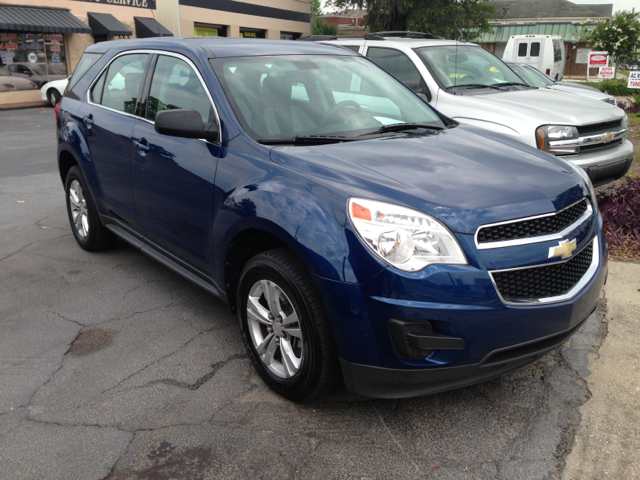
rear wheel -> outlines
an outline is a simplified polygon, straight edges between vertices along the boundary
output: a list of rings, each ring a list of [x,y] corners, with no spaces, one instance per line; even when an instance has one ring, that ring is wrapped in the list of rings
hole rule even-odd
[[[103,226],[100,220],[98,212],[90,192],[85,178],[79,167],[75,166],[69,170],[66,178],[65,187],[68,215],[72,231],[77,242],[83,249],[90,251],[96,251],[106,249],[112,246],[116,242],[117,238],[114,234]]]
[[[333,335],[325,309],[313,281],[303,265],[286,248],[258,254],[249,261],[242,272],[238,290],[238,313],[243,341],[249,357],[256,371],[267,385],[282,396],[297,402],[308,402],[331,391],[340,379],[340,368]]]
[[[48,97],[50,104],[54,107],[56,106],[59,101],[60,101],[61,97],[60,93],[56,90],[54,89],[50,89],[48,93]]]

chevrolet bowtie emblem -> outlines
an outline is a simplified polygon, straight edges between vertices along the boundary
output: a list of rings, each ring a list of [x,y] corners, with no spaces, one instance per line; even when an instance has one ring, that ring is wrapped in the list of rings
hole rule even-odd
[[[611,142],[613,139],[614,135],[611,133],[606,133],[604,137],[604,142],[607,143]]]
[[[576,239],[570,241],[566,240],[559,242],[559,246],[549,248],[549,258],[551,258],[559,256],[563,259],[570,257],[575,249],[577,248]]]

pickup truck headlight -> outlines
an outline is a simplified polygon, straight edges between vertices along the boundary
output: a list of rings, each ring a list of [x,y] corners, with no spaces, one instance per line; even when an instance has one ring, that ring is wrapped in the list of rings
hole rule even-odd
[[[559,126],[547,125],[539,127],[536,131],[536,137],[538,149],[554,154],[574,154],[579,151],[579,147],[575,146],[565,146],[551,147],[549,142],[563,140],[571,140],[579,138],[579,133],[576,127],[570,126]]]
[[[434,264],[447,264],[466,265],[468,262],[454,235],[441,223],[433,217],[408,208],[382,202],[352,197],[348,202],[348,215],[357,232],[367,246],[382,260],[403,271],[414,272]]]

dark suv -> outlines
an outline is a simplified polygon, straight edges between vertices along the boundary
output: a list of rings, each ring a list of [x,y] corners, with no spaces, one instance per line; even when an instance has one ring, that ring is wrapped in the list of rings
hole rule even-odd
[[[330,390],[342,378],[350,391],[377,397],[402,397],[436,392],[491,378],[528,363],[562,343],[580,327],[596,306],[606,275],[606,246],[593,188],[584,171],[546,153],[488,131],[460,125],[437,112],[407,87],[366,59],[346,49],[310,43],[259,40],[165,38],[106,42],[88,46],[57,109],[58,159],[73,233],[81,248],[92,251],[108,248],[121,238],[227,303],[238,317],[243,341],[256,371],[271,388],[294,401],[308,401]]]

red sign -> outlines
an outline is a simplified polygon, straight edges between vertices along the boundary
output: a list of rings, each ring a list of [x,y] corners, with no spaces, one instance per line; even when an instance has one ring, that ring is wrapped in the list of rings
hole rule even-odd
[[[610,79],[615,78],[615,72],[613,67],[600,67],[599,70],[598,74],[598,78],[606,79]]]
[[[604,67],[608,65],[608,56],[607,52],[595,52],[591,51],[589,58],[589,67]]]

